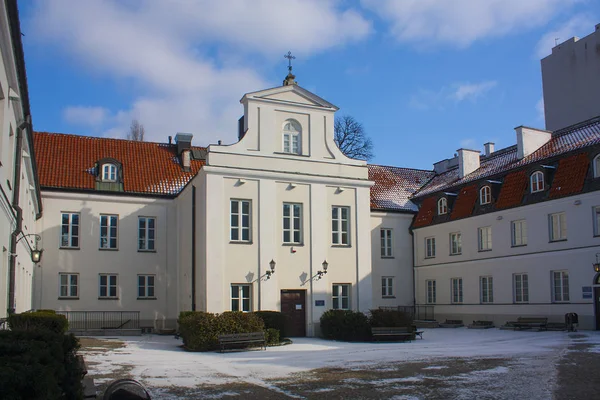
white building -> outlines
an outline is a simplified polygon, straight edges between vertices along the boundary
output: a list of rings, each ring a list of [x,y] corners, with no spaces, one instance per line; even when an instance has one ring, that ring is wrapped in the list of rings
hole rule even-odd
[[[32,308],[32,285],[35,267],[30,254],[38,245],[35,239],[36,221],[41,215],[41,208],[33,149],[31,120],[19,21],[16,1],[7,1],[0,9],[0,198],[0,318],[5,318],[9,310],[26,311]]]

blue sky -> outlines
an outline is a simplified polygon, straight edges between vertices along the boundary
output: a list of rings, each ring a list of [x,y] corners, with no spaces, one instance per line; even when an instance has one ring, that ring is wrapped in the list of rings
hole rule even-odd
[[[284,55],[290,49],[295,56],[294,71],[300,85],[340,107],[339,115],[348,114],[362,123],[374,143],[375,157],[372,163],[430,169],[434,162],[450,157],[460,147],[482,149],[483,142],[494,141],[497,149],[514,144],[516,125],[544,128],[540,58],[549,55],[555,42],[592,33],[600,18],[600,0],[373,0],[351,1],[319,0],[123,1],[19,1],[34,126],[36,130],[98,136],[125,137],[132,118],[137,118],[146,128],[148,140],[165,142],[168,136],[180,132],[193,132],[195,145],[236,141],[238,117],[244,112],[238,100],[247,92],[280,85],[287,72]]]

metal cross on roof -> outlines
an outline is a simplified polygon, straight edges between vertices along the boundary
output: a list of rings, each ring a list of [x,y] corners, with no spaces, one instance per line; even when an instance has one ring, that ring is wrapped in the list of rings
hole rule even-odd
[[[292,68],[292,63],[291,65],[292,59],[295,59],[296,57],[292,55],[291,51],[287,51],[289,52],[285,55],[284,54],[284,58],[287,58],[289,63],[288,68],[288,69],[291,74]]]

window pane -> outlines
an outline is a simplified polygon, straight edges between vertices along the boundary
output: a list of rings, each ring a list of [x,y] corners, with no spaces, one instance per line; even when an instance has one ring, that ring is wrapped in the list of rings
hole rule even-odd
[[[333,303],[333,307],[331,308],[335,309],[339,309],[339,299],[336,297],[332,299]]]
[[[249,202],[247,201],[243,201],[242,204],[242,213],[245,214],[249,214]]]
[[[243,299],[243,307],[242,311],[249,312],[250,310],[250,300],[248,299]]]
[[[239,298],[239,286],[232,286],[231,289],[231,294],[232,298]]]
[[[345,297],[343,298],[342,299],[342,309],[349,309],[349,299]]]
[[[341,285],[342,292],[342,296],[348,296],[348,293],[349,285]]]
[[[250,287],[246,285],[241,287],[242,291],[242,297],[246,298],[250,297],[249,296]]]
[[[247,241],[249,241],[249,230],[247,229],[243,229],[242,232],[242,240]]]
[[[232,298],[232,303],[231,310],[234,311],[240,311],[239,306],[239,299],[236,299]]]
[[[154,294],[154,288],[153,286],[149,286],[147,289],[147,295],[148,297],[152,297],[156,296]]]
[[[231,201],[231,213],[238,213],[238,202],[236,201]]]

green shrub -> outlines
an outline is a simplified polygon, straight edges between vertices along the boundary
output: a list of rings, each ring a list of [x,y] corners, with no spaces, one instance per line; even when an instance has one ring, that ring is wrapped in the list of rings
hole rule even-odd
[[[34,311],[38,313],[43,313],[56,314],[56,311],[51,309],[39,309],[37,310]]]
[[[280,343],[280,332],[278,329],[270,328],[266,328],[265,331],[265,337],[267,345],[276,345]]]
[[[277,329],[279,332],[279,337],[282,338],[287,337],[289,330],[288,328],[289,324],[289,320],[288,316],[280,312],[274,311],[258,311],[253,313],[263,320],[266,329]]]
[[[46,329],[37,331],[18,330],[14,331],[0,331],[0,399],[13,400],[25,400],[82,399],[82,388],[81,384],[82,372],[76,360],[76,352],[79,347],[78,340],[71,334],[65,335],[52,332]]]
[[[218,349],[218,336],[223,334],[246,333],[264,331],[264,323],[259,317],[251,313],[235,312],[226,312],[222,314],[215,314],[200,312],[188,313],[178,319],[180,334],[183,340],[184,345],[188,350],[197,351],[206,351]]]
[[[402,311],[394,310],[390,310],[374,309],[370,310],[369,323],[371,327],[411,327],[413,321],[411,315]]]
[[[18,331],[26,331],[49,330],[56,333],[65,333],[68,329],[68,321],[65,316],[45,311],[37,312],[24,313],[18,314],[11,314],[8,318],[8,324],[11,330]]]
[[[363,341],[371,339],[371,335],[370,328],[367,316],[362,313],[349,310],[328,310],[321,316],[320,321],[321,331],[324,338],[343,341]]]

